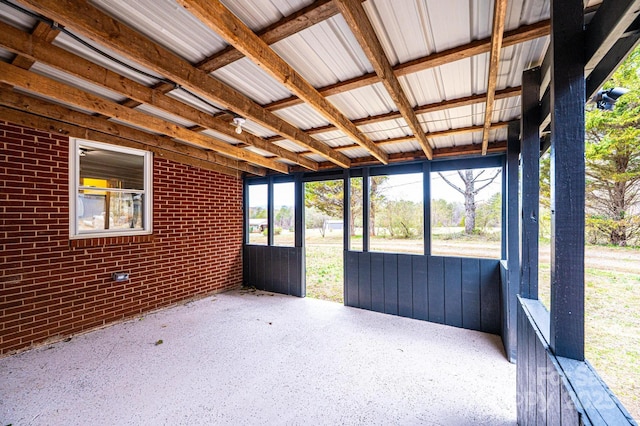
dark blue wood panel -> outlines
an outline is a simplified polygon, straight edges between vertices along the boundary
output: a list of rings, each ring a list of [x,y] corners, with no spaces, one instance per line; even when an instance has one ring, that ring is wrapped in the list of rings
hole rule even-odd
[[[444,323],[445,319],[445,303],[444,280],[444,257],[433,256],[429,258],[428,267],[428,293],[429,321],[440,323]]]
[[[481,330],[480,297],[480,259],[461,259],[461,268],[462,272],[461,277],[462,281],[461,285],[462,291],[462,311],[463,327],[468,329],[477,330]]]
[[[412,271],[412,265],[411,256],[409,255],[397,254],[398,288],[398,315],[413,318],[413,300],[412,280],[413,276]]]
[[[484,259],[480,261],[480,279],[481,323],[482,331],[499,335],[501,318],[500,311],[500,293],[499,270],[499,262],[496,260],[488,260]]]
[[[445,323],[452,326],[463,327],[462,298],[462,259],[450,257],[444,259],[444,271],[445,293]]]
[[[355,307],[359,307],[358,296],[358,277],[359,269],[358,265],[359,261],[359,253],[355,252],[347,252],[346,259],[346,269],[345,273],[346,281],[345,279],[346,286],[345,288],[346,292],[345,305]]]
[[[367,252],[359,254],[358,288],[358,306],[361,308],[371,310],[372,305],[371,284],[370,257],[370,253]]]
[[[371,284],[371,310],[378,312],[385,312],[385,286],[384,280],[385,276],[384,271],[384,254],[380,253],[371,253],[370,256]]]
[[[422,320],[428,320],[428,295],[427,258],[424,256],[412,256],[413,288],[413,317]]]
[[[398,315],[398,271],[397,254],[384,254],[384,293],[385,303],[384,312],[390,314]]]

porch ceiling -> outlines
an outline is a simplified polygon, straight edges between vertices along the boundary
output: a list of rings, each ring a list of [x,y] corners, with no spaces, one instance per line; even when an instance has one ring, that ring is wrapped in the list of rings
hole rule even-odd
[[[0,111],[9,120],[56,129],[58,122],[108,133],[149,145],[169,158],[185,144],[194,145],[211,167],[226,173],[288,173],[292,166],[307,170],[480,153],[505,150],[506,123],[520,117],[520,79],[524,69],[541,64],[548,44],[550,0],[452,0],[291,0],[287,1],[117,0],[0,0]],[[234,113],[247,119],[242,134],[237,135],[231,121]],[[158,135],[174,139],[172,144],[157,144]],[[131,126],[144,131],[131,133],[122,126]]]
[[[165,310],[134,320],[0,360],[0,413],[4,423],[24,424],[350,424],[516,424],[515,366],[505,360],[499,336],[345,307],[336,303],[256,292],[233,291]]]

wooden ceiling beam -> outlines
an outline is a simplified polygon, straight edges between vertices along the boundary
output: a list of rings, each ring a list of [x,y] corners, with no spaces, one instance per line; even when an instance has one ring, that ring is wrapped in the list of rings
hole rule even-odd
[[[433,151],[433,159],[438,159],[462,156],[477,155],[481,153],[482,149],[480,145],[466,145],[466,146],[442,148],[435,148]],[[404,153],[389,154],[389,162],[393,163],[413,161],[426,160],[426,156],[422,150]],[[358,167],[378,164],[378,160],[370,156],[354,159],[352,161],[354,167]],[[506,151],[506,141],[491,142],[486,152],[491,153],[501,153]],[[321,171],[335,169],[334,165],[328,162],[322,162],[318,164]],[[296,169],[291,171],[297,171]]]
[[[265,44],[270,45],[278,42],[288,37],[306,29],[318,23],[326,20],[339,13],[339,11],[333,0],[316,0],[311,4],[301,9],[265,28],[255,33]],[[208,73],[212,72],[244,57],[244,54],[231,45],[221,51],[202,61],[195,66]]]
[[[121,23],[101,12],[85,0],[17,0],[27,7],[81,34],[98,43],[119,53],[201,96],[212,100],[223,107],[259,124],[274,132],[299,144],[324,157],[341,167],[349,168],[350,161],[346,156],[334,151],[328,146],[312,138],[296,127],[266,110],[245,95],[196,68],[189,63],[158,44],[148,39]]]
[[[179,139],[206,149],[211,149],[236,159],[245,161],[284,173],[288,173],[288,166],[234,146],[209,136],[194,132],[175,124],[126,107],[53,80],[22,69],[6,63],[0,62],[0,82],[31,91],[60,101],[66,104],[108,116],[145,129]]]
[[[53,41],[59,33],[59,30],[54,30],[48,25],[43,22],[39,21],[34,27],[31,32],[32,35],[49,43]],[[11,63],[16,66],[27,70],[31,68],[35,61],[18,53]],[[13,28],[5,24],[2,26]],[[0,30],[1,33],[4,30]]]
[[[384,165],[387,161],[387,155],[373,144],[371,140],[360,132],[354,124],[326,99],[310,84],[242,22],[217,0],[178,0],[176,1],[229,43],[266,71],[278,81],[321,114],[324,118],[344,132],[357,143],[370,152]]]
[[[429,113],[486,102],[486,94],[479,94],[475,95],[469,96],[418,106],[413,109],[416,114],[422,114]],[[391,112],[352,120],[356,126],[360,126],[388,121],[401,118],[403,117],[398,110]],[[497,100],[520,96],[522,87],[518,86],[501,90],[495,92],[495,99]],[[336,126],[330,125],[326,125],[305,130],[307,134],[312,135],[337,130]],[[265,139],[269,142],[273,142],[283,140],[282,136],[273,136]]]
[[[227,169],[233,169],[261,176],[266,175],[266,170],[219,154],[213,151],[209,151],[175,141],[168,137],[150,133],[111,121],[104,117],[88,115],[45,100],[24,94],[15,92],[10,89],[0,87],[0,104],[11,109],[33,114],[55,121],[55,126],[45,128],[62,134],[60,124],[65,123],[84,129],[88,132],[93,132],[101,137],[97,139],[85,135],[80,137],[101,141],[106,141],[101,135],[108,135],[125,140],[133,141],[157,148],[172,152],[210,163],[215,163]]]
[[[52,45],[45,40],[34,37],[6,24],[0,22],[0,46],[14,52],[19,53],[19,57],[28,58],[29,61],[38,61],[95,84],[114,91],[131,99],[136,100],[138,104],[148,104],[165,111],[201,125],[200,129],[189,129],[195,131],[210,129],[234,138],[246,144],[269,152],[279,157],[284,158],[311,170],[317,170],[317,162],[277,146],[247,132],[238,135],[228,121],[222,118],[216,118],[208,114],[125,77],[58,47]]]
[[[11,109],[0,105],[0,117],[12,123],[31,128],[59,134],[66,136],[100,141],[120,146],[145,150],[153,152],[157,157],[187,165],[217,172],[239,178],[241,177],[241,171],[211,162],[147,144],[126,139],[115,135],[102,133],[79,126],[36,115],[28,112]]]
[[[393,69],[397,77],[439,66],[484,53],[490,52],[491,46],[491,38],[485,38],[416,59],[397,65]],[[550,29],[550,20],[546,20],[521,27],[504,33],[502,47],[508,47],[549,35]],[[373,72],[317,89],[325,97],[368,86],[380,82],[378,76]],[[274,111],[303,103],[297,96],[276,101],[263,106],[270,111]]]
[[[494,5],[494,12],[491,41],[491,45],[488,77],[487,90],[487,94],[482,144],[482,155],[486,155],[488,146],[489,136],[495,101],[495,96],[500,60],[500,55],[502,47],[507,5],[507,0],[495,0]]]
[[[479,125],[475,126],[471,126],[460,128],[456,128],[433,132],[426,133],[426,135],[429,139],[476,132],[483,131],[484,127],[483,125]],[[374,142],[378,147],[382,147],[414,140],[416,139],[412,134],[408,136],[404,136],[393,138],[375,141]],[[352,144],[333,148],[338,151],[343,152],[360,147],[356,144]],[[508,122],[492,123],[491,130],[497,130],[508,126]],[[303,155],[310,154],[310,152],[300,152],[299,154]]]
[[[432,149],[419,121],[386,55],[374,29],[359,0],[335,0],[340,11],[373,67],[402,116],[428,158],[432,159]]]

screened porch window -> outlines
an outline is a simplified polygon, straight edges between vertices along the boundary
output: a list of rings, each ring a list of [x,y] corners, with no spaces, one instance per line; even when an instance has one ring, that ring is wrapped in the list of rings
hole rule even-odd
[[[70,238],[78,238],[148,234],[152,233],[151,212],[152,157],[150,152],[116,146],[73,138],[70,145]]]

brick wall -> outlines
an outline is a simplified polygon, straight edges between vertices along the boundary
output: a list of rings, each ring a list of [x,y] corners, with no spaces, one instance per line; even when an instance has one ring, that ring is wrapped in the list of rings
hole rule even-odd
[[[0,355],[51,339],[56,339],[137,315],[190,298],[238,287],[242,279],[242,184],[240,179],[156,158],[154,162],[154,203],[153,236],[106,238],[70,241],[68,227],[68,138],[0,122]],[[116,271],[130,272],[130,280],[121,284],[111,281],[111,273]]]

